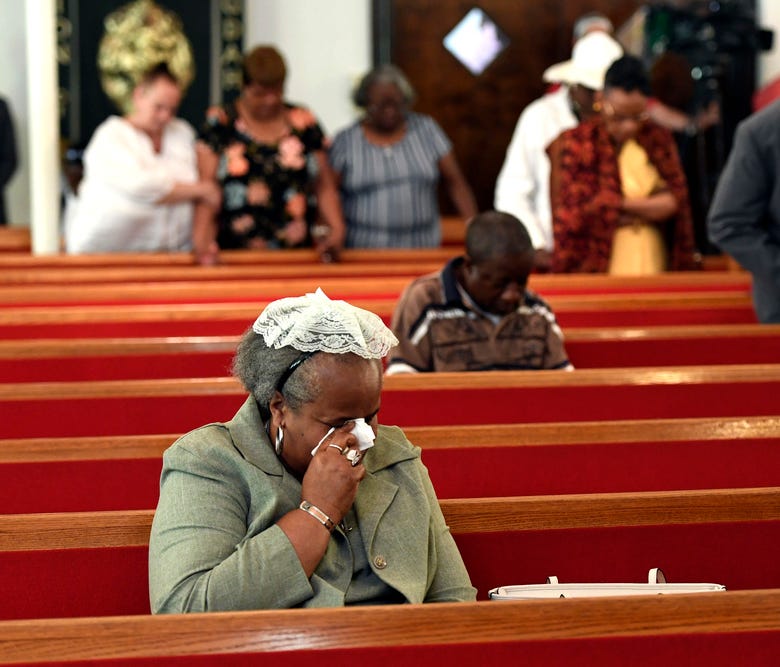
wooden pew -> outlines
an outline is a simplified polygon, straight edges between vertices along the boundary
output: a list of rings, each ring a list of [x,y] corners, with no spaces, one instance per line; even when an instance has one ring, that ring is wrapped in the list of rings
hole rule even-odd
[[[0,227],[0,256],[15,256],[30,252],[31,246],[31,241],[29,228],[17,226],[8,226],[4,225]]]
[[[738,295],[698,292],[700,293],[668,293],[600,296],[584,295],[573,297],[545,297],[555,312],[557,321],[564,330],[574,327],[657,326],[665,325],[726,324],[753,323],[757,322],[750,297],[746,294]]]
[[[193,337],[141,338],[72,338],[23,340],[19,339],[0,340],[0,376],[6,382],[24,382],[172,378],[229,376],[233,356],[240,336],[198,336]]]
[[[25,303],[155,301],[170,299],[180,302],[192,301],[245,299],[248,293],[263,298],[276,298],[306,293],[320,287],[336,296],[369,298],[389,295],[396,296],[415,277],[441,268],[442,264],[411,259],[406,262],[372,262],[327,264],[249,265],[205,267],[181,266],[75,267],[53,268],[0,268],[0,304]],[[618,277],[606,275],[535,274],[530,277],[529,287],[547,299],[576,296],[666,295],[713,296],[749,296],[751,285],[750,273],[724,272],[668,273],[643,277]]]
[[[106,264],[89,256],[66,258],[52,265],[53,258],[29,258],[29,262],[0,261],[0,287],[32,285],[64,285],[71,287],[79,285],[121,283],[189,281],[274,280],[297,278],[316,278],[398,276],[414,277],[439,270],[454,256],[426,250],[409,249],[392,251],[347,251],[342,262],[327,264],[314,260],[303,262],[301,257],[287,263],[267,261],[270,253],[262,253],[254,263],[227,263],[211,267],[203,267],[179,262],[163,263],[150,263],[143,255],[129,256],[126,262]],[[605,274],[531,274],[528,287],[544,295],[658,293],[699,291],[742,294],[750,291],[752,275],[746,272],[711,271],[707,272],[672,272],[648,276],[613,276]]]
[[[63,304],[8,306],[0,308],[0,339],[83,337],[142,337],[239,335],[253,322],[269,300],[258,299],[252,302],[177,303],[174,307],[168,304],[95,304],[91,305]],[[581,297],[554,304],[557,319],[564,331],[577,327],[642,327],[668,325],[703,325],[756,323],[755,313],[746,297],[666,295],[651,295],[643,299],[627,297],[599,297],[598,301]],[[354,305],[370,310],[389,323],[396,301],[392,299],[350,299]]]
[[[780,533],[780,488],[766,488],[460,499],[443,499],[440,504],[481,600],[490,588],[502,585],[543,582],[548,575],[557,575],[561,581],[639,581],[650,567],[662,567],[670,581],[712,581],[733,589],[780,588],[776,556]],[[114,512],[0,515],[0,580],[5,602],[0,609],[0,618],[44,618],[148,613],[147,548],[153,510]]]
[[[662,667],[670,665],[772,665],[780,649],[780,590],[769,590],[686,595],[507,602],[482,602],[325,609],[304,609],[179,615],[13,621],[0,622],[0,664],[50,665],[89,664],[177,666],[218,664],[229,667],[270,661],[282,666],[368,664],[386,667],[401,664],[418,666],[436,664],[475,665],[516,664],[520,655],[524,665],[596,664],[607,667],[629,664]]]
[[[780,417],[655,420],[537,424],[499,424],[452,427],[412,427],[405,430],[408,439],[423,450],[421,455],[440,498],[644,491],[741,487],[780,486]],[[157,506],[162,453],[178,436],[167,435],[0,440],[0,507],[4,513],[23,513],[147,509]]]
[[[146,338],[52,338],[25,340],[0,340],[0,376],[6,382],[26,382],[228,376],[239,336],[178,336]],[[566,330],[566,349],[572,362],[577,369],[688,365],[776,363],[780,358],[780,325],[743,324],[745,325],[679,326],[640,328],[587,328]]]
[[[442,247],[453,247],[458,248],[461,253],[465,240],[466,222],[461,218],[457,216],[443,216],[440,221],[441,229]]]
[[[63,305],[11,307],[0,310],[0,339],[83,337],[216,336],[239,336],[253,323],[268,301],[259,300],[253,303],[176,304],[175,308],[165,304],[68,306]],[[355,305],[377,313],[388,323],[395,301],[380,300],[352,300]]]
[[[332,299],[396,301],[410,281],[410,276],[375,276],[370,278],[334,277],[244,280],[199,280],[74,285],[28,285],[0,287],[0,307],[46,305],[69,305],[250,302],[266,301],[313,292],[320,286]],[[548,291],[542,295],[555,311],[613,309],[634,306],[718,309],[727,306],[734,308],[751,304],[748,289],[717,291],[688,289],[679,291],[581,292],[566,290],[559,294]]]
[[[737,324],[725,325],[710,324],[697,326],[683,325],[639,328],[635,327],[607,328],[571,328],[564,331],[567,353],[576,368],[611,368],[654,365],[661,366],[692,364],[757,363],[773,363],[780,358],[780,325]]]
[[[334,263],[328,264],[319,262],[280,264],[235,264],[206,267],[187,265],[74,266],[31,268],[0,268],[0,286],[4,287],[32,285],[41,286],[65,285],[71,288],[78,285],[102,284],[157,283],[201,281],[205,283],[220,281],[227,283],[234,280],[268,280],[275,281],[307,278],[311,279],[397,277],[404,277],[408,282],[417,276],[442,269],[443,263],[437,260],[415,259],[413,252],[407,262],[395,260],[387,262],[371,261]],[[738,280],[726,281],[714,283],[722,286],[727,290],[741,290],[746,283]]]
[[[79,255],[68,255],[61,253],[50,255],[30,255],[30,240],[29,229],[22,227],[7,227],[0,230],[0,252],[0,268],[22,268],[35,269],[60,267],[143,266],[190,266],[196,264],[192,253],[184,252],[132,253],[114,253]],[[462,244],[452,244],[442,248],[388,248],[346,249],[341,254],[339,263],[346,264],[356,262],[421,261],[444,262],[463,251]],[[229,266],[263,264],[287,265],[291,263],[309,265],[319,264],[320,260],[315,250],[308,248],[281,251],[275,250],[224,250],[220,252],[220,264]],[[722,262],[708,265],[713,270],[721,271],[727,266]]]
[[[777,411],[776,397],[780,381],[780,364],[699,366],[538,372],[506,371],[471,373],[445,373],[391,376],[385,380],[380,418],[383,423],[404,426],[504,423],[525,423],[695,417],[775,415]],[[229,420],[247,397],[234,378],[208,378],[0,384],[0,420],[5,438],[145,434],[186,432],[207,422]]]
[[[383,276],[359,280],[354,277],[302,278],[279,279],[192,280],[98,284],[87,284],[71,286],[55,285],[20,285],[0,287],[0,306],[48,304],[100,304],[169,303],[249,302],[266,301],[313,292],[320,286],[332,299],[397,299],[402,290],[410,281],[409,276]]]

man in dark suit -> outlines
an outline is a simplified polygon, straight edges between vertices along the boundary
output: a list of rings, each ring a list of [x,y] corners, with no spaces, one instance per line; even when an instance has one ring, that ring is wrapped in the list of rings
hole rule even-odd
[[[753,300],[758,320],[764,323],[780,323],[780,173],[780,100],[743,120],[736,131],[730,155],[719,180],[707,220],[709,239],[753,274]]]
[[[7,221],[4,196],[3,192],[15,171],[17,166],[17,158],[14,128],[7,104],[1,97],[0,99],[0,225],[6,225]]]

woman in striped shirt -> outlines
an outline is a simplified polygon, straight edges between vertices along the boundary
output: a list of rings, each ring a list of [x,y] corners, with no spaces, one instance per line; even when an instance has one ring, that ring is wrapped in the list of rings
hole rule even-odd
[[[456,161],[451,143],[440,127],[431,117],[409,111],[414,98],[414,91],[402,72],[392,65],[383,65],[371,71],[362,79],[353,97],[355,104],[366,111],[364,117],[336,134],[330,152],[330,161],[339,182],[347,231],[346,247],[435,247],[440,245],[441,237],[437,193],[438,179],[442,177],[458,213],[466,220],[477,213],[475,198]]]

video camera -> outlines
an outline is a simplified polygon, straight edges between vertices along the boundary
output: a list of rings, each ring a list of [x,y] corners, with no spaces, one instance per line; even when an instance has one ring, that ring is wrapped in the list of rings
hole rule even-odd
[[[750,0],[693,0],[686,3],[665,4],[661,3],[650,6],[646,17],[645,32],[647,54],[651,61],[668,51],[685,56],[691,67],[690,73],[695,85],[695,107],[703,107],[717,96],[721,81],[736,74],[735,69],[739,62],[746,58],[753,60],[757,52],[772,49],[773,31],[757,28],[755,17],[754,2]]]

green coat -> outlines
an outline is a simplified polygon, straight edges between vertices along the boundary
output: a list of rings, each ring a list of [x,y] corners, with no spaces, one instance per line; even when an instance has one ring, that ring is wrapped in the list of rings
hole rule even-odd
[[[363,460],[367,473],[358,491],[350,518],[356,518],[358,531],[349,536],[339,527],[335,528],[324,556],[311,578],[307,578],[293,547],[275,521],[298,506],[301,499],[301,483],[285,470],[273,451],[254,400],[249,398],[229,423],[206,425],[185,435],[165,452],[160,497],[150,537],[149,568],[151,610],[156,613],[303,607],[342,606],[360,585],[383,589],[388,586],[410,603],[473,600],[476,593],[444,519],[418,448],[411,445],[399,428],[380,426],[374,448],[366,450]],[[355,561],[371,566],[362,579],[352,580]],[[361,553],[352,556],[356,543]]]

